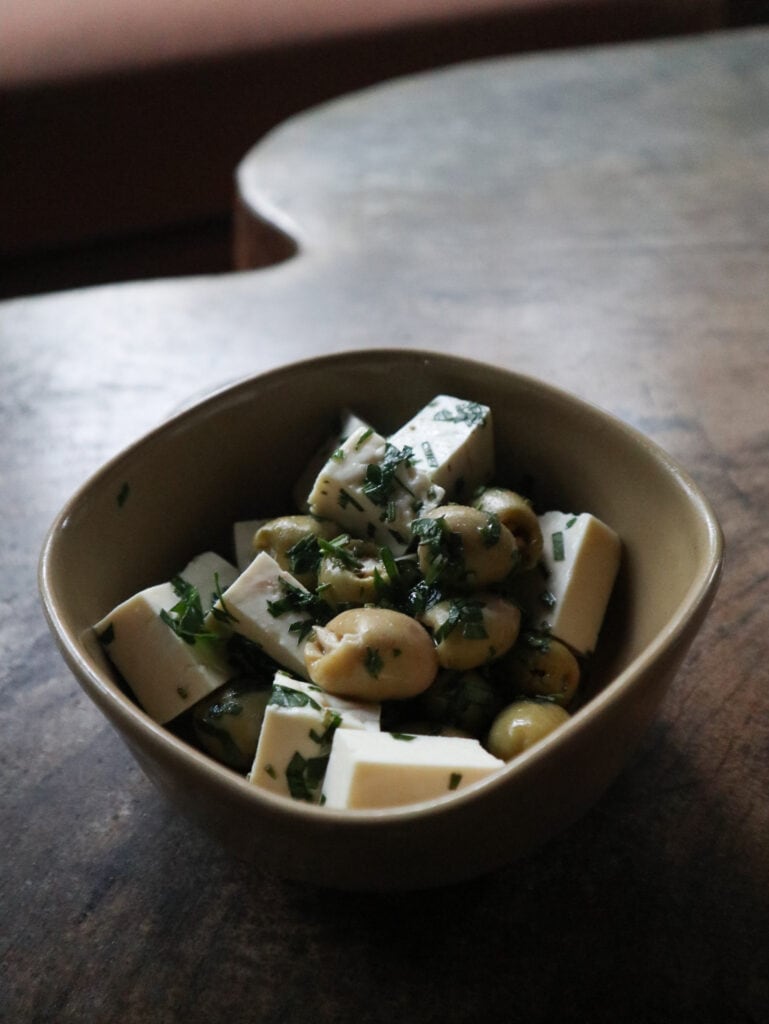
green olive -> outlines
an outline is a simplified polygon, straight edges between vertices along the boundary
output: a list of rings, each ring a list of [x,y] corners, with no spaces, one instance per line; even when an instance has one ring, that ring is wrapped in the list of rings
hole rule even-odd
[[[207,753],[219,761],[240,772],[247,772],[252,766],[266,706],[270,696],[271,689],[269,685],[261,685],[250,680],[234,680],[214,691],[195,706],[192,717],[194,731],[198,741]]]
[[[430,510],[421,522],[433,520],[438,526],[434,529],[422,529],[419,534],[418,558],[421,571],[428,580],[435,579],[464,588],[476,588],[499,582],[507,577],[517,562],[516,544],[512,534],[495,516],[468,506],[449,504]]]
[[[289,572],[308,589],[315,589],[317,582],[317,567],[319,556],[317,545],[313,545],[310,538],[321,538],[329,541],[342,531],[333,521],[309,515],[290,515],[276,518],[262,525],[255,533],[252,542],[252,552],[254,556],[265,550],[285,570]]]
[[[431,632],[436,645],[438,660],[442,667],[457,670],[473,669],[499,658],[512,648],[517,638],[520,625],[520,611],[518,607],[500,596],[481,592],[469,598],[447,599],[439,602],[432,606],[420,616],[420,620]]]
[[[387,577],[377,546],[371,543],[358,540],[351,540],[342,545],[334,545],[336,553],[327,551],[322,555],[318,572],[318,586],[321,590],[323,599],[334,608],[341,606],[359,606],[377,601],[377,576],[381,581]]]
[[[500,704],[492,683],[480,673],[474,671],[459,673],[441,670],[432,685],[418,699],[419,712],[429,722],[439,728],[450,728],[478,738],[485,734]],[[409,732],[405,725],[399,725],[399,730]]]
[[[542,557],[543,539],[538,518],[528,500],[515,492],[502,488],[493,487],[485,489],[474,504],[477,509],[493,515],[512,533],[520,558],[519,568],[526,570],[534,568]]]
[[[576,658],[569,648],[561,642],[545,634],[527,633],[519,641],[505,660],[505,665],[513,691],[528,695],[548,697],[565,706],[571,702],[577,690],[580,680],[580,667]]]
[[[495,756],[508,761],[534,745],[570,718],[569,714],[562,706],[550,701],[527,700],[515,701],[499,713],[492,724],[486,743],[487,749]]]
[[[429,634],[416,620],[400,612],[379,608],[366,607],[350,609],[335,616],[324,626],[315,626],[305,646],[305,662],[311,680],[329,692],[340,696],[375,701],[409,698],[423,692],[435,678],[438,666],[435,648]]]

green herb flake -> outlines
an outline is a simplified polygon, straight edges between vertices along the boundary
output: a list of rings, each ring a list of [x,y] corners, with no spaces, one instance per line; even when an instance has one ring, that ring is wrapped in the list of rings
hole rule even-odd
[[[320,552],[323,556],[331,559],[341,567],[356,571],[362,569],[362,563],[347,547],[350,543],[350,537],[345,533],[329,541],[319,537],[317,544]]]
[[[211,607],[211,611],[214,618],[218,621],[228,624],[234,624],[238,622],[237,618],[227,607],[224,598],[224,594],[220,582],[219,574],[215,572],[214,577],[215,592],[212,594]]]
[[[393,555],[389,548],[385,547],[380,548],[379,555],[390,583],[396,583],[400,577],[400,573]]]
[[[566,529],[570,529],[577,521],[578,516],[573,516],[566,522],[565,527]]]
[[[383,660],[377,648],[367,647],[364,663],[366,670],[372,677],[376,679],[384,666]]]
[[[116,499],[118,507],[121,508],[125,505],[130,493],[130,487],[127,482],[123,482],[117,494]]]
[[[274,780],[278,779],[277,778],[277,772],[272,764],[269,764],[264,767],[266,774]]]
[[[445,620],[434,635],[435,642],[440,643],[457,628],[461,628],[462,636],[466,639],[486,639],[488,635],[485,626],[483,615],[483,603],[469,599],[459,598],[452,602]]]
[[[298,690],[275,683],[272,688],[268,704],[286,708],[310,707],[318,711],[322,711],[322,706],[306,693],[300,690]]]
[[[338,504],[342,509],[346,509],[351,504],[357,511],[363,511],[363,506],[344,489],[340,489],[338,495]]]
[[[539,598],[540,602],[546,607],[550,609],[554,608],[557,602],[555,597],[552,592],[548,590],[545,590],[540,593]]]
[[[389,735],[391,735],[393,739],[400,741],[411,741],[417,738],[414,734],[409,734],[398,732],[393,732]]]
[[[439,465],[438,460],[434,453],[432,446],[428,441],[422,441],[421,446],[428,464],[433,469],[437,469]]]
[[[373,428],[367,428],[361,435],[355,444],[355,450],[358,451],[373,434],[374,432]]]
[[[295,576],[315,572],[319,566],[320,556],[319,538],[312,534],[307,534],[294,544],[287,552],[290,571]]]
[[[381,462],[367,465],[362,491],[373,504],[386,507],[391,500],[396,488],[400,488],[414,498],[414,493],[397,475],[399,467],[409,468],[413,462],[413,449],[408,446],[400,449],[388,442]]]
[[[172,629],[180,639],[191,645],[202,640],[220,642],[221,638],[216,634],[204,629],[204,614],[199,593],[196,588],[179,576],[174,576],[171,581],[172,586],[180,600],[170,610],[162,609],[159,614],[162,621]]]
[[[453,791],[457,789],[462,779],[462,773],[452,772],[449,779],[449,784],[448,786],[449,790]]]
[[[564,539],[562,531],[557,531],[552,533],[552,543],[553,557],[556,562],[564,561],[565,557]]]
[[[488,513],[486,522],[480,530],[483,545],[487,548],[493,547],[499,543],[501,532],[501,524],[497,516],[492,513]]]
[[[465,423],[470,427],[486,425],[487,409],[477,402],[468,401],[458,403],[453,412],[447,408],[435,413],[434,420],[440,422]]]
[[[295,751],[286,769],[285,773],[290,795],[295,799],[313,802],[318,787],[322,781],[328,761],[328,755],[319,757],[305,758],[297,751]]]

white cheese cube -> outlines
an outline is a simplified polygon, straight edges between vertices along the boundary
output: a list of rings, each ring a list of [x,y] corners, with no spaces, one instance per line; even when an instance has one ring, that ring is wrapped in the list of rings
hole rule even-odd
[[[281,795],[318,803],[333,737],[337,729],[379,730],[380,705],[343,700],[327,693],[313,684],[304,683],[279,672],[275,676],[271,697],[267,705],[249,781],[254,785]]]
[[[123,602],[93,627],[110,659],[128,683],[140,704],[151,717],[163,725],[227,681],[231,673],[222,653],[216,645],[199,640],[192,644],[185,641],[160,617],[161,610],[170,611],[180,600],[171,583],[164,583],[144,590]]]
[[[290,627],[312,622],[311,616],[302,608],[287,608],[277,615],[274,603],[290,601],[291,595],[304,595],[309,593],[291,574],[281,569],[277,562],[266,552],[260,552],[228,589],[223,602],[218,600],[207,620],[208,628],[224,633],[236,632],[257,643],[272,658],[295,675],[307,677],[303,654],[306,639]]]
[[[179,574],[185,581],[195,587],[199,594],[204,612],[208,611],[214,602],[214,596],[217,592],[217,576],[219,589],[226,590],[235,580],[238,576],[238,569],[229,562],[214,552],[205,552],[193,559]]]
[[[245,570],[254,558],[252,546],[254,535],[262,525],[269,521],[268,519],[253,519],[234,522],[233,527],[233,542],[236,564],[241,573]]]
[[[293,497],[298,509],[304,512],[309,510],[309,503],[308,498],[317,477],[332,454],[359,428],[368,428],[369,424],[350,410],[344,410],[342,414],[340,430],[329,437],[312,456],[293,489]]]
[[[474,490],[480,485],[489,483],[494,474],[494,435],[491,409],[487,406],[446,395],[439,395],[389,438],[391,443],[400,449],[408,445],[413,449],[416,466],[430,477],[433,482],[445,489],[447,501],[468,502]]]
[[[309,498],[310,509],[313,514],[334,520],[355,537],[375,540],[378,544],[387,546],[396,554],[403,554],[411,540],[411,526],[414,520],[442,502],[444,495],[443,488],[432,483],[429,477],[405,460],[391,465],[389,461],[397,449],[369,427],[358,429],[337,449],[318,475]],[[377,473],[382,470],[382,487],[379,493],[365,493],[371,481],[370,467]]]
[[[540,517],[544,547],[540,566],[521,578],[521,589],[518,595],[536,630],[546,630],[584,656],[595,650],[599,633],[619,566],[621,549],[619,537],[612,529],[591,514],[574,515],[551,510]]]
[[[487,752],[477,740],[455,737],[403,736],[399,734],[339,730],[335,734],[324,782],[322,802],[329,808],[348,809],[379,808],[404,805],[447,795],[496,772],[504,767],[504,762]]]

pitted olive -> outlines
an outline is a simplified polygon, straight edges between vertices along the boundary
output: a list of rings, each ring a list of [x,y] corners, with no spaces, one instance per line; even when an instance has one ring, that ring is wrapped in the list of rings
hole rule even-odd
[[[518,607],[500,596],[482,592],[471,597],[443,600],[430,607],[419,618],[432,634],[435,642],[439,664],[445,668],[459,670],[473,669],[499,658],[512,648],[517,638],[520,625],[520,611]]]
[[[318,571],[318,585],[323,599],[334,608],[342,606],[359,606],[377,601],[378,587],[387,576],[377,545],[359,540],[348,540],[342,544],[333,543],[324,546]]]
[[[238,771],[245,772],[251,767],[271,690],[270,685],[260,684],[250,680],[243,679],[226,683],[198,703],[193,710],[192,718],[194,731],[199,743],[211,756]]]
[[[534,745],[569,719],[569,714],[562,706],[550,701],[527,700],[515,701],[498,714],[490,729],[486,745],[488,750],[495,756],[508,761]]]
[[[409,698],[423,692],[435,677],[438,667],[437,657],[433,643],[427,631],[414,619],[402,613],[386,609],[365,607],[346,610],[333,618],[324,626],[315,626],[305,646],[305,662],[311,680],[329,692],[341,696],[374,701]]]
[[[262,525],[256,532],[252,540],[252,552],[254,556],[265,550],[285,570],[289,572],[308,589],[315,589],[317,582],[317,568],[320,556],[317,545],[317,538],[330,540],[342,532],[335,522],[310,515],[290,515],[276,518]]]
[[[482,587],[505,579],[516,565],[517,560],[515,540],[509,530],[492,514],[468,506],[449,504],[432,510],[414,524],[415,532],[419,538],[418,555],[420,568],[426,579],[465,589]]]
[[[560,641],[546,634],[526,633],[519,641],[505,660],[505,665],[513,691],[528,695],[548,697],[565,706],[571,702],[577,690],[580,679],[580,666],[574,654]]]
[[[475,508],[495,516],[513,535],[520,559],[519,566],[521,570],[533,569],[541,558],[543,547],[543,538],[538,518],[527,499],[513,491],[504,488],[493,487],[485,489],[475,502]]]

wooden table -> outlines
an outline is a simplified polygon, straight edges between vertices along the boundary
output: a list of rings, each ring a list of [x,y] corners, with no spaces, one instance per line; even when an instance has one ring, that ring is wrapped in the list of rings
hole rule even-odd
[[[389,1021],[759,1021],[769,1012],[769,665],[769,411],[769,33],[757,32],[484,63],[408,80],[342,101],[289,123],[250,154],[241,168],[238,242],[243,265],[281,251],[269,220],[297,242],[298,255],[268,269],[227,276],[114,286],[5,303],[0,309],[0,552],[0,662],[3,771],[0,1018],[13,1022]],[[167,807],[69,675],[47,635],[35,591],[35,562],[48,523],[70,492],[105,459],[192,397],[238,377],[328,350],[391,345],[451,350],[551,379],[639,427],[682,461],[716,505],[729,550],[723,582],[711,614],[634,763],[587,816],[528,860],[461,888],[400,896],[346,896],[279,882],[235,861]]]

